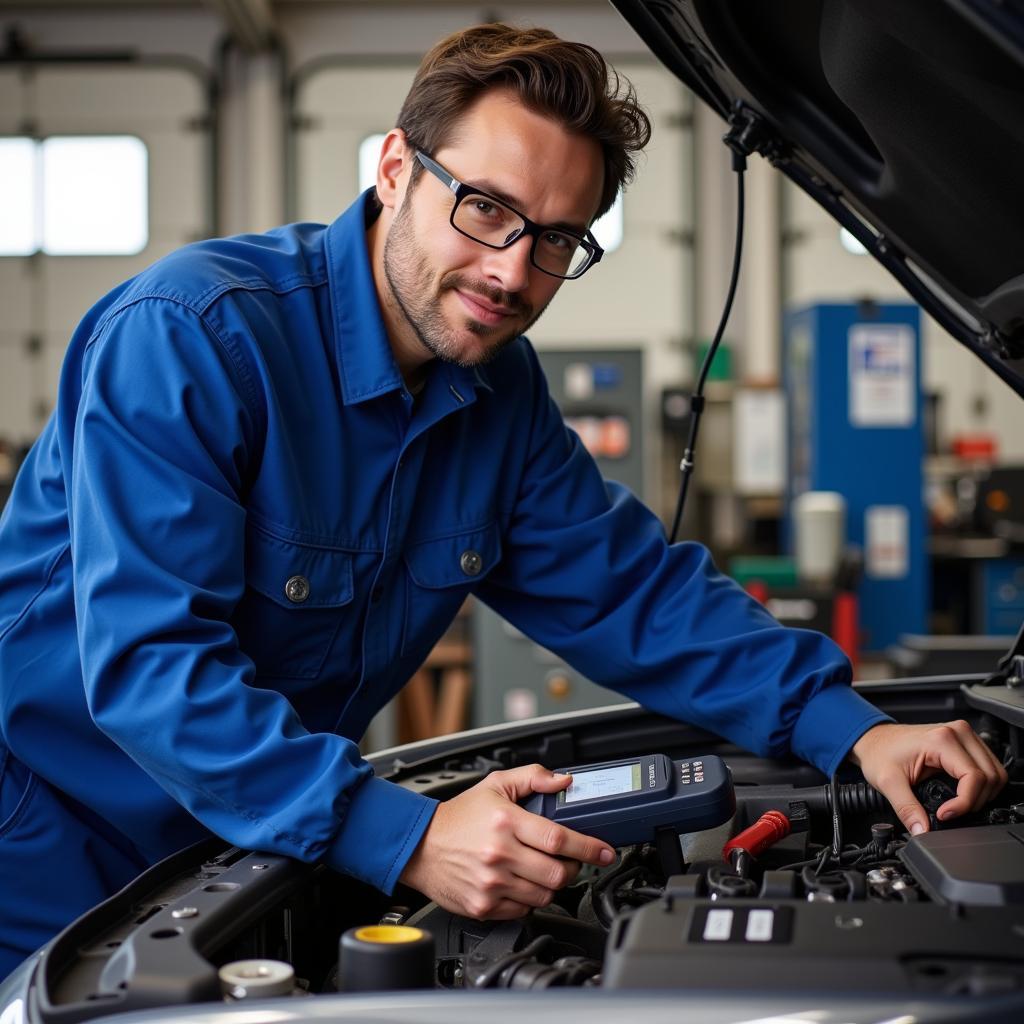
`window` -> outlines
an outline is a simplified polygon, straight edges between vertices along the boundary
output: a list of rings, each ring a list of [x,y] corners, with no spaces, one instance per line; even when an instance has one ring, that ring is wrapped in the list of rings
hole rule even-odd
[[[866,247],[847,229],[844,226],[839,233],[839,241],[844,250],[855,255],[865,255],[869,252]]]
[[[592,227],[592,232],[606,253],[611,253],[621,245],[623,238],[623,214],[622,193],[620,190],[613,205]],[[375,184],[377,167],[385,134],[379,133],[366,137],[360,145],[358,154],[359,182],[359,192],[364,191]]]
[[[623,195],[620,189],[612,206],[591,228],[593,234],[607,254],[617,250],[623,241],[624,224],[623,211]]]
[[[23,256],[39,251],[56,255],[131,255],[143,251],[148,241],[148,155],[144,142],[134,136],[53,136],[40,141],[22,138],[0,139],[0,179],[6,184],[0,198],[0,255]]]
[[[37,187],[37,146],[32,140],[19,138],[0,138],[0,180],[4,183],[0,193],[0,255],[29,255],[38,248],[36,225],[38,219],[35,198]]]
[[[375,185],[377,168],[383,143],[386,136],[382,132],[368,136],[360,145],[358,155],[358,176],[360,193]]]

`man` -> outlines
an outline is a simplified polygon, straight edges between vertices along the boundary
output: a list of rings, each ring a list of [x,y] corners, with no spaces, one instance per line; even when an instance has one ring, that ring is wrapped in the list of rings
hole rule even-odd
[[[1006,779],[1001,767],[967,725],[896,726],[850,690],[848,663],[824,636],[780,627],[691,544],[668,546],[659,522],[620,486],[606,484],[552,405],[534,353],[523,336],[561,286],[601,259],[588,227],[611,203],[650,132],[645,116],[591,48],[496,24],[456,34],[428,53],[380,157],[376,187],[327,228],[309,225],[187,247],[116,289],[88,313],[68,349],[56,412],[25,464],[0,527],[0,717],[2,732],[0,973],[149,864],[212,831],[237,845],[323,861],[389,892],[401,880],[457,912],[507,918],[546,904],[583,863],[609,863],[613,850],[527,813],[515,803],[530,792],[561,790],[569,781],[537,766],[499,773],[442,805],[372,777],[355,744],[372,715],[410,678],[470,590],[591,677],[666,713],[704,725],[756,750],[798,753],[829,773],[849,753],[915,832],[927,825],[910,783],[940,765],[960,782],[942,816],[980,806]]]

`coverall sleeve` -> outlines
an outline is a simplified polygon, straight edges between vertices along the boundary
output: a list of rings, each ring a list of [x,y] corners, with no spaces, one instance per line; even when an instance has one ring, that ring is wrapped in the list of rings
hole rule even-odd
[[[389,893],[429,822],[436,803],[375,777],[351,740],[332,734],[307,732],[283,694],[254,686],[255,666],[240,648],[229,619],[244,590],[244,491],[260,455],[263,430],[254,379],[242,354],[189,309],[168,299],[145,299],[116,314],[92,342],[83,364],[69,500],[77,618],[86,697],[95,722],[179,803],[214,833],[241,847],[281,853],[308,861],[320,859]]]
[[[502,559],[480,589],[479,597],[541,645],[556,652],[585,677],[628,696],[651,710],[704,727],[758,754],[779,755],[790,751],[831,774],[856,740],[872,725],[889,719],[852,690],[850,662],[830,639],[817,632],[784,627],[733,581],[717,571],[706,548],[692,541],[668,545],[662,523],[623,486],[603,480],[593,459],[561,419],[532,350],[527,350],[532,426],[516,502],[502,540]]]

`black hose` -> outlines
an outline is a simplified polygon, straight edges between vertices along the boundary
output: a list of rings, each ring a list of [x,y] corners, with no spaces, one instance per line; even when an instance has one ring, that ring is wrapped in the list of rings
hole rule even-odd
[[[841,784],[835,787],[838,795],[838,808],[841,813],[852,813],[885,812],[889,806],[885,798],[875,789],[865,782]],[[826,804],[829,810],[833,810],[833,789],[831,785],[825,788]]]
[[[616,901],[616,891],[623,885],[632,879],[647,874],[647,867],[640,865],[617,873],[611,880],[603,879],[599,881],[605,884],[595,883],[593,887],[593,905],[595,913],[603,926],[609,928],[613,919],[619,911]]]
[[[552,935],[543,935],[536,938],[521,950],[500,959],[491,964],[484,972],[477,977],[473,987],[482,988],[490,987],[506,969],[532,957],[554,941]]]

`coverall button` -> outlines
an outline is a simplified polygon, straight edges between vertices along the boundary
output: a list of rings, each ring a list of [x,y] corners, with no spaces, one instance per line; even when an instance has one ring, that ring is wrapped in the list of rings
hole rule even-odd
[[[465,574],[471,576],[475,576],[479,574],[483,566],[482,558],[477,551],[471,549],[462,553],[460,560],[460,567]]]
[[[308,598],[310,594],[310,585],[307,579],[301,575],[294,575],[287,580],[284,589],[287,599],[292,602],[297,604],[305,602]]]

